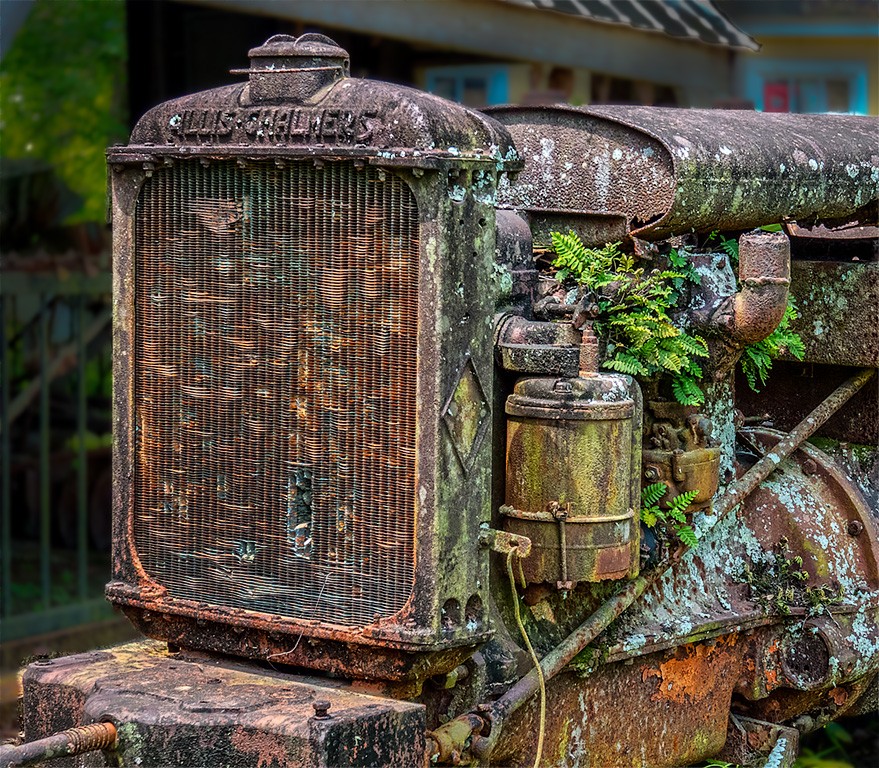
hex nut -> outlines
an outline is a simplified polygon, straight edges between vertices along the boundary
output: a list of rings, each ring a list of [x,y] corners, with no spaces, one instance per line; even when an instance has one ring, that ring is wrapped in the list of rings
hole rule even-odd
[[[311,703],[315,713],[313,719],[323,720],[328,719],[331,717],[328,712],[331,706],[331,702],[321,699]]]

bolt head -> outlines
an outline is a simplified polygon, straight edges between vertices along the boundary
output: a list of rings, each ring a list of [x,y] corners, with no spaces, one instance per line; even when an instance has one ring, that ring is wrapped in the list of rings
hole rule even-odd
[[[331,716],[328,713],[331,706],[330,702],[326,700],[315,700],[312,704],[315,713],[314,718],[317,719],[327,719]]]
[[[847,531],[850,536],[854,537],[859,536],[863,532],[864,528],[863,523],[859,520],[849,520],[847,527]]]

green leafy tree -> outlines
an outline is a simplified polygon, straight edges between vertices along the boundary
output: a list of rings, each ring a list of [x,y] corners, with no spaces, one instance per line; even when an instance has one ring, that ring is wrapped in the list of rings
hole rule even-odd
[[[636,266],[634,257],[621,251],[618,242],[599,249],[586,247],[575,233],[552,233],[552,242],[556,257],[553,263],[559,280],[574,282],[593,295],[599,309],[594,331],[607,342],[607,354],[602,364],[604,368],[645,378],[669,375],[675,398],[684,405],[699,405],[705,400],[698,382],[704,374],[697,359],[707,357],[707,345],[701,337],[688,334],[674,324],[668,315],[678,300],[684,281],[693,278],[690,272],[670,269],[645,271],[644,267]],[[674,260],[685,258],[674,252]]]
[[[32,160],[51,165],[63,183],[82,200],[81,206],[69,215],[65,223],[103,221],[105,217],[106,179],[104,152],[108,144],[125,138],[127,133],[124,99],[126,48],[124,1],[116,0],[64,2],[37,0],[3,60],[0,72],[0,128],[3,136],[2,157],[6,160]]]

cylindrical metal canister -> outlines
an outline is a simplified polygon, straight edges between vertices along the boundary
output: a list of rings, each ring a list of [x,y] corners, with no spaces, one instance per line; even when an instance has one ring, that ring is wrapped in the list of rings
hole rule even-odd
[[[585,377],[571,378],[540,377],[520,379],[507,401],[506,505],[502,509],[504,530],[528,537],[532,542],[532,554],[523,561],[524,576],[529,583],[553,582],[565,590],[580,581],[598,581],[636,575],[639,561],[639,524],[637,516],[640,466],[641,398],[637,384],[625,376],[601,373]]]

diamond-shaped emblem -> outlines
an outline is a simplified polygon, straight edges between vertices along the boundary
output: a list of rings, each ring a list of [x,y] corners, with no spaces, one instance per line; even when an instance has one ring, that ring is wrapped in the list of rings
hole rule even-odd
[[[465,473],[469,472],[476,454],[489,424],[490,410],[488,401],[472,361],[468,355],[461,369],[454,389],[447,401],[442,414],[442,418],[448,430],[452,445]]]

